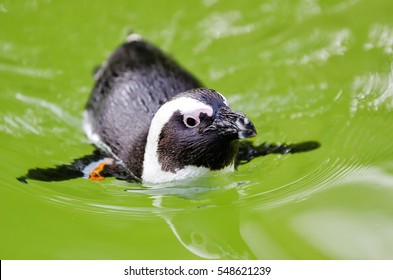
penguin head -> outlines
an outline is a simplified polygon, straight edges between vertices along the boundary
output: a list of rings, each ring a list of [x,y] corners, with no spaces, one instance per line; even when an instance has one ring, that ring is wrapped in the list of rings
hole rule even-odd
[[[230,109],[226,100],[221,94],[211,89],[199,88],[180,93],[162,105],[156,113],[152,120],[148,134],[143,165],[142,180],[153,183],[160,183],[200,176],[210,171],[221,170],[226,171],[234,169],[234,161],[238,151],[239,140],[255,136],[256,132],[254,125],[243,113],[235,112]]]

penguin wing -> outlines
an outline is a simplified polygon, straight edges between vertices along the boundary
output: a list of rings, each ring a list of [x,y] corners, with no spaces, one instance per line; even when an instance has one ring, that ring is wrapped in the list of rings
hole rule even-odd
[[[264,143],[257,146],[254,146],[252,142],[248,141],[241,141],[239,147],[239,151],[236,157],[235,162],[235,167],[245,164],[249,162],[253,159],[258,157],[265,156],[271,154],[282,154],[280,155],[306,152],[317,149],[322,145],[316,141],[309,141],[297,143],[289,144],[284,144]]]
[[[45,168],[33,168],[28,170],[26,174],[17,178],[18,181],[27,184],[29,180],[35,180],[49,182],[71,180],[69,179],[83,178],[95,181],[103,180],[108,177],[114,177],[118,179],[133,182],[139,182],[138,179],[130,175],[126,169],[112,158],[110,158],[105,154],[98,150],[96,150],[91,154],[75,159],[71,163],[58,165],[53,167]]]

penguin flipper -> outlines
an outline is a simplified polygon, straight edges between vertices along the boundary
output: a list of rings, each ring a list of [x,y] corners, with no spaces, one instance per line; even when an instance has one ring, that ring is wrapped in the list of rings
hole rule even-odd
[[[252,142],[248,141],[241,141],[240,144],[239,151],[235,160],[235,167],[247,163],[253,159],[261,156],[265,156],[271,154],[291,154],[311,151],[316,149],[320,147],[320,143],[316,141],[309,141],[297,143],[289,144],[276,144],[272,143],[270,144],[266,143],[256,146],[254,146]]]
[[[64,165],[59,165],[52,168],[37,168],[29,169],[26,175],[21,176],[16,179],[22,183],[27,184],[29,179],[47,182],[58,181],[63,181],[83,177],[83,172],[77,169],[72,164]]]
[[[17,180],[27,185],[29,179],[34,180],[49,182],[69,180],[79,178],[85,178],[91,180],[98,181],[103,180],[108,177],[114,177],[121,180],[136,182],[138,179],[119,163],[112,158],[107,156],[98,150],[95,150],[92,154],[79,158],[68,164],[56,165],[58,166],[47,168],[37,168],[29,169],[26,175],[17,178]]]

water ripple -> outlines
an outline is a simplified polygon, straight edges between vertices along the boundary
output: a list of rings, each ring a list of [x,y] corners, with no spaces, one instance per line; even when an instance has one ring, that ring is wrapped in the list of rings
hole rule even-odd
[[[275,47],[268,47],[272,50],[264,50],[259,54],[259,58],[273,63],[278,66],[281,65],[308,65],[313,63],[322,64],[327,62],[331,58],[337,56],[343,56],[348,50],[348,44],[352,36],[352,31],[348,28],[344,28],[333,32],[328,32],[316,29],[306,37],[292,38],[289,40],[286,38],[278,38],[269,42]]]
[[[265,210],[281,206],[290,203],[302,201],[308,198],[312,195],[319,192],[342,185],[343,183],[347,182],[355,176],[362,173],[360,165],[347,163],[337,158],[334,162],[327,160],[320,165],[317,169],[311,171],[305,175],[287,184],[277,187],[275,187],[267,191],[261,191],[251,194],[252,192],[257,191],[252,189],[248,190],[246,195],[238,202],[242,204],[246,207],[261,209]]]
[[[364,44],[364,50],[381,49],[384,53],[388,54],[392,54],[393,52],[393,27],[391,26],[380,24],[374,24],[374,25],[370,27],[368,42]]]
[[[391,109],[393,108],[393,63],[389,73],[371,73],[364,75],[356,76],[352,84],[352,100],[350,108],[350,111],[353,117],[357,111],[364,109],[370,109],[376,111],[382,108]]]
[[[0,64],[0,71],[2,71],[21,75],[30,76],[35,78],[39,78],[50,79],[55,77],[62,73],[60,72],[62,71],[49,69],[30,68],[26,66],[21,66],[6,64]]]

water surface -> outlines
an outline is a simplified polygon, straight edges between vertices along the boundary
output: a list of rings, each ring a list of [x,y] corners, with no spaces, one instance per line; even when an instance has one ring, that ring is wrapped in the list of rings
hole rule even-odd
[[[352,0],[246,1],[171,1],[160,7],[148,1],[4,1],[0,3],[0,145],[2,181],[0,185],[1,224],[0,239],[0,259],[269,259],[393,259],[393,63],[393,20],[391,16],[393,5],[389,0]],[[321,142],[321,148],[311,152],[291,155],[271,155],[256,159],[228,176],[214,175],[191,182],[174,183],[153,188],[112,179],[96,182],[81,179],[59,182],[30,181],[27,185],[15,180],[30,168],[54,166],[93,152],[81,129],[82,111],[93,83],[92,71],[133,29],[168,52],[206,84],[227,96],[232,108],[243,112],[252,119],[259,133],[254,143],[293,143],[311,140]]]

